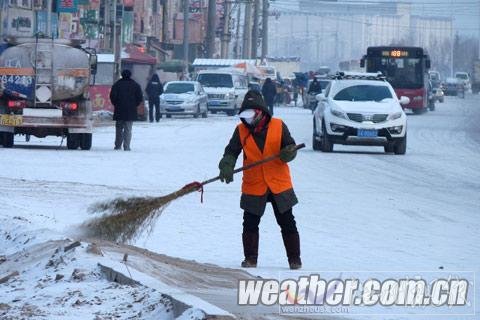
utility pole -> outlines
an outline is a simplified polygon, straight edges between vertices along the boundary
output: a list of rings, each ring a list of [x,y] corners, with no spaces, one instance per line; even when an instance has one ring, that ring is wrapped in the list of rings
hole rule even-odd
[[[450,76],[453,77],[453,64],[454,46],[454,41],[453,22],[453,13],[454,9],[453,5],[453,1],[450,2],[451,10],[451,17],[450,15],[451,21],[451,32],[450,36],[451,40],[450,55]]]
[[[253,23],[252,40],[251,57],[254,59],[258,58],[257,57],[257,50],[259,31],[259,26],[260,0],[254,0],[253,17]]]
[[[121,32],[122,28],[121,24],[117,23],[117,0],[113,0],[113,12],[114,10],[113,17],[113,48],[115,65],[113,73],[113,77],[114,81],[118,80],[120,78],[121,66]],[[123,3],[122,5],[122,17],[123,15]]]
[[[479,36],[478,40],[479,42],[478,55],[478,59],[480,59],[480,18],[478,19],[479,25],[479,31],[478,38]],[[480,1],[479,3],[479,18],[480,16]]]
[[[269,0],[263,0],[262,9],[262,50],[261,57],[262,61],[265,60],[268,54],[268,22],[269,18],[268,14],[269,4]]]
[[[245,4],[245,15],[244,22],[243,43],[243,58],[248,59],[250,58],[251,50],[251,43],[252,27],[251,23],[252,9],[252,0],[248,0]]]
[[[222,35],[221,40],[221,58],[224,59],[228,58],[229,44],[231,38],[230,29],[230,23],[231,5],[231,1],[225,1],[224,6],[224,23]]]
[[[240,29],[241,9],[241,3],[237,4],[237,11],[236,26],[236,30],[235,43],[236,41],[235,48],[235,58],[239,59],[241,56],[240,36]]]
[[[213,58],[213,57],[215,50],[215,42],[216,26],[215,21],[216,23],[216,0],[208,0],[208,6],[207,17],[208,15],[207,24],[206,47],[206,54],[207,58]]]
[[[184,0],[183,14],[184,22],[183,43],[184,65],[184,80],[187,80],[188,73],[189,59],[189,5],[190,1],[188,0]]]
[[[47,22],[46,31],[47,37],[52,37],[53,39],[52,28],[52,0],[48,0],[47,3]]]

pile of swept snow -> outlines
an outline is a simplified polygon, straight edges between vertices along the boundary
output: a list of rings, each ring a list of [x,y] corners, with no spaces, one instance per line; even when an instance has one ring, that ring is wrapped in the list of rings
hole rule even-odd
[[[166,295],[138,283],[124,284],[107,280],[99,263],[105,258],[89,244],[64,240],[54,240],[44,241],[38,231],[28,231],[29,220],[13,219],[17,221],[1,221],[4,228],[0,236],[2,245],[1,252],[7,252],[7,255],[0,257],[0,319],[28,319],[37,318],[62,319],[175,319],[172,301]],[[178,319],[200,319],[205,316],[199,309],[187,309]]]

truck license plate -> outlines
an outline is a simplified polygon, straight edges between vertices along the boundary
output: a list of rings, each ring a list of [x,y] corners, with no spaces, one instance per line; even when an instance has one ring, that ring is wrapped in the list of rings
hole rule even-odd
[[[2,114],[4,115],[0,115],[0,125],[5,126],[18,126],[22,125],[23,121],[23,117],[20,115],[8,115]]]
[[[358,129],[357,136],[360,137],[371,138],[379,136],[377,130],[365,129]]]

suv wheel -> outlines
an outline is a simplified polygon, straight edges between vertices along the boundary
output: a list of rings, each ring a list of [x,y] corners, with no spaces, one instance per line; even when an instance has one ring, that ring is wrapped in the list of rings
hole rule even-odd
[[[388,143],[388,144],[384,146],[384,149],[385,153],[394,153],[394,145],[395,147],[394,143]]]
[[[320,150],[323,152],[332,152],[333,150],[333,144],[328,136],[328,134],[326,130],[326,127],[324,122],[322,122],[322,130],[321,143]]]
[[[316,140],[318,139],[318,134],[316,128],[315,119],[313,119],[313,129],[312,142],[312,146],[313,150],[318,151],[321,149],[321,145],[320,141]]]
[[[394,146],[394,153],[398,155],[404,155],[406,152],[407,139],[407,135],[405,133],[405,136],[398,141],[397,142]]]

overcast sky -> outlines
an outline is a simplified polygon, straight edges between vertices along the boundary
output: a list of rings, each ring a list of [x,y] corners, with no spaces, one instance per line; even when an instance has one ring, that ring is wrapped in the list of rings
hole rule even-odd
[[[413,0],[411,1],[414,13],[420,15],[453,16],[454,20],[454,25],[457,32],[464,35],[469,35],[479,37],[480,21],[480,0]],[[294,9],[299,0],[271,0],[274,7],[282,8],[283,9],[290,8]],[[371,0],[346,0],[343,2],[376,2]],[[312,2],[318,2],[320,8],[322,0],[306,0]],[[383,2],[397,2],[393,0],[383,0]]]

